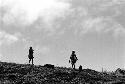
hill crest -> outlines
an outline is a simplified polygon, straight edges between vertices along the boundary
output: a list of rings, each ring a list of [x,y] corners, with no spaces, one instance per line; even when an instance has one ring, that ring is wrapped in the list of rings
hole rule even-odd
[[[108,84],[117,83],[125,83],[125,77],[124,75],[120,75],[120,76],[114,72],[110,73],[103,72],[99,72],[94,70],[88,69],[83,69],[80,73],[78,69],[74,70],[70,68],[63,67],[59,67],[49,68],[39,65],[32,65],[34,66],[27,64],[18,64],[14,63],[0,62],[0,83],[11,84],[43,84],[75,84],[82,84],[86,83],[91,84],[100,84],[104,83]]]

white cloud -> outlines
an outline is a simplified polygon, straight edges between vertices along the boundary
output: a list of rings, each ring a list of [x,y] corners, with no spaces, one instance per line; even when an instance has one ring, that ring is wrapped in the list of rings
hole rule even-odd
[[[7,33],[4,31],[0,31],[0,45],[4,44],[8,44],[8,45],[17,41],[18,41],[18,37],[15,36]]]
[[[72,10],[71,5],[73,5],[72,0],[0,0],[1,1],[2,1],[3,15],[3,19],[6,24],[13,24],[29,25],[35,23],[35,21],[38,21],[39,18],[39,22],[37,22],[36,22],[35,26],[32,27],[34,28],[38,28],[42,29],[51,35],[51,33],[47,31],[52,31],[52,35],[54,31],[55,32],[56,27],[52,27],[54,20],[58,18],[63,17],[68,13],[66,12],[72,12],[68,10]],[[119,3],[122,4],[120,3],[124,0],[110,0],[112,1],[104,0],[83,0],[83,4],[80,4],[79,7],[75,7],[73,8],[78,9],[77,12],[73,12],[74,14],[71,13],[71,16],[75,16],[70,18],[73,18],[70,20],[74,21],[72,20],[76,21],[77,25],[83,21],[82,26],[83,26],[82,29],[83,29],[82,33],[91,32],[89,31],[104,32],[120,30],[118,28],[107,27],[107,25],[110,25],[110,22],[107,20],[103,16],[108,15],[106,16],[110,17],[110,14],[104,13],[101,11],[105,11],[109,9],[109,8],[114,9],[115,7],[112,8],[112,6]],[[90,4],[88,3],[95,4],[91,6],[93,7],[88,7],[92,5],[85,5],[84,2]],[[64,25],[68,23],[68,22],[66,23],[64,22],[62,26],[66,26]],[[75,2],[82,2],[82,0],[79,0]],[[124,28],[120,28],[121,31],[121,29],[124,30]],[[113,15],[112,12],[111,15]],[[71,25],[74,26],[74,24]],[[105,10],[102,9],[104,8]],[[114,22],[113,19],[112,21]],[[56,26],[58,25],[57,23]],[[116,15],[115,13],[114,15]],[[72,2],[69,2],[70,1]],[[83,5],[85,6],[82,6]],[[46,25],[43,25],[44,24]]]
[[[110,18],[101,17],[98,17],[94,18],[89,18],[83,21],[82,26],[83,24],[82,28],[82,30],[83,28],[82,33],[85,34],[89,32],[93,32],[104,33],[112,32],[113,34],[113,36],[117,37],[123,35],[121,36],[125,35],[125,28],[114,20]]]
[[[125,36],[125,28],[121,27],[123,26],[119,24],[115,26],[114,27],[114,36],[116,37],[121,36]]]
[[[65,1],[61,0],[62,1],[56,0],[2,0],[3,4],[2,6],[6,12],[4,12],[3,19],[4,23],[9,24],[15,24],[16,21],[16,23],[18,22],[20,24],[27,25],[31,24],[37,20],[38,18],[42,18],[45,23],[50,24],[51,24],[51,23],[55,18],[59,17],[63,17],[68,9],[70,8],[70,4],[64,0]]]
[[[86,32],[94,30],[94,31],[98,31],[98,32],[102,30],[103,29],[105,28],[101,25],[103,25],[102,22],[103,19],[101,18],[89,18],[83,22],[83,26],[84,30],[83,32]]]

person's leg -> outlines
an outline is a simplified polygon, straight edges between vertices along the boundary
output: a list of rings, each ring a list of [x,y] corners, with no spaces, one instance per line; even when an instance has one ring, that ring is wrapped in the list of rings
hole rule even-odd
[[[29,59],[29,64],[31,60],[32,59]]]
[[[33,57],[32,59],[32,66],[33,64]]]
[[[73,61],[71,59],[72,69],[73,67]]]

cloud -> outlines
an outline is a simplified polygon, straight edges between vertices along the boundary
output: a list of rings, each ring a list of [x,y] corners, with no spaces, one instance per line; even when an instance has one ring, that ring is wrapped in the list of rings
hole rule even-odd
[[[85,33],[89,31],[93,31],[93,30],[98,32],[104,29],[105,28],[101,25],[105,25],[102,23],[103,19],[101,18],[89,18],[83,22],[83,31],[84,29],[83,33]]]
[[[113,36],[115,36],[116,37],[125,35],[125,28],[120,24],[116,22],[111,18],[100,17],[92,18],[93,17],[89,18],[83,21],[82,24],[82,32],[80,33],[85,34],[90,32],[105,33],[109,33],[109,32],[113,34]]]
[[[11,25],[26,26],[25,28],[29,28],[27,26],[31,25],[30,28],[36,28],[41,29],[41,32],[39,33],[43,33],[43,31],[45,31],[45,35],[52,35],[60,29],[65,27],[68,28],[66,25],[71,25],[72,28],[73,27],[77,25],[77,28],[73,30],[79,31],[78,30],[78,29],[82,29],[82,34],[83,33],[91,32],[89,31],[103,32],[101,31],[105,32],[114,31],[116,35],[116,31],[124,30],[123,26],[122,28],[121,26],[119,30],[118,27],[112,28],[113,27],[120,23],[113,24],[117,21],[113,20],[110,20],[110,18],[115,17],[119,11],[118,9],[120,8],[118,5],[122,4],[123,0],[110,0],[112,1],[106,0],[81,0],[75,1],[69,0],[0,0],[1,1],[2,1],[2,6],[0,6],[0,9],[3,16],[2,17],[3,21],[5,24],[5,25],[9,24]],[[61,18],[63,18],[66,20],[61,20]],[[118,36],[121,33],[117,33]],[[82,25],[82,27],[80,26],[78,25]],[[68,16],[66,15],[69,14]],[[59,24],[57,23],[60,22]],[[60,27],[58,26],[61,25]],[[65,33],[64,31],[63,34]],[[77,7],[76,5],[77,3]]]
[[[5,44],[9,44],[7,45],[14,43],[14,42],[18,41],[18,37],[16,35],[12,35],[7,33],[4,31],[0,31],[0,45]]]
[[[121,36],[125,36],[125,29],[122,25],[118,24],[119,25],[114,26],[114,36],[116,37]]]
[[[75,1],[73,2],[74,8],[75,10],[79,10],[79,12],[75,11],[75,13],[71,15],[73,15],[75,17],[73,21],[72,19],[73,24],[71,24],[71,27],[74,28],[75,32],[75,34],[79,34],[79,33],[83,35],[84,34],[90,33],[94,32],[102,34],[101,33],[109,34],[109,33],[113,35],[115,37],[124,36],[125,32],[124,23],[123,25],[124,20],[121,20],[121,18],[124,17],[124,14],[122,9],[124,9],[125,3],[125,1],[123,0],[109,0],[111,1],[107,0],[77,0],[79,1]],[[85,14],[84,14],[82,10],[85,10]],[[120,21],[117,20],[118,17],[120,20]],[[78,9],[80,8],[81,10]],[[119,22],[121,21],[123,22]],[[79,15],[80,14],[82,15]],[[73,27],[74,26],[76,27]]]
[[[48,25],[51,24],[52,24],[53,20],[59,17],[64,17],[65,14],[70,7],[70,4],[64,0],[59,0],[61,1],[57,0],[0,0],[3,4],[1,8],[3,10],[1,11],[3,14],[2,19],[3,17],[3,22],[6,24],[13,24],[17,23],[23,25],[29,25],[34,23],[37,19],[42,18],[43,22],[47,23]]]

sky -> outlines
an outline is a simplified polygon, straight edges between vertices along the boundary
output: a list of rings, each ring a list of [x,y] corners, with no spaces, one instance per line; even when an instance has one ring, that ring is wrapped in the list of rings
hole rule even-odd
[[[28,64],[28,50],[31,45],[34,50],[34,64],[39,65],[43,65],[49,63],[53,64],[56,66],[71,67],[71,64],[67,63],[71,54],[72,50],[75,50],[78,58],[76,65],[77,69],[81,64],[84,68],[88,68],[96,70],[101,71],[102,68],[108,71],[116,70],[118,68],[125,68],[125,8],[125,0],[0,0],[0,61],[7,62],[14,62],[19,63]]]

